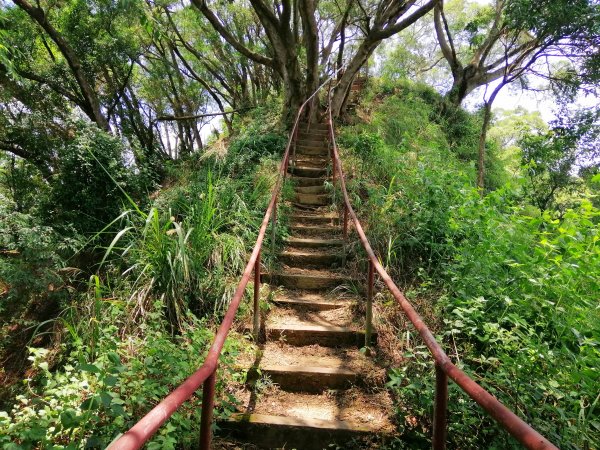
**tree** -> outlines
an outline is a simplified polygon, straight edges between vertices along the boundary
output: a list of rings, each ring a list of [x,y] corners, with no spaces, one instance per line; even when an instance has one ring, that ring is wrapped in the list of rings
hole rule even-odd
[[[453,81],[452,86],[446,96],[453,105],[460,105],[466,96],[476,88],[485,86],[482,126],[478,152],[478,166],[477,185],[482,193],[484,188],[485,146],[491,115],[492,104],[503,87],[528,75],[541,76],[553,82],[573,84],[578,77],[573,75],[573,71],[566,73],[553,73],[547,62],[554,57],[568,58],[572,63],[573,69],[585,66],[584,62],[597,58],[600,45],[598,18],[600,6],[589,0],[565,1],[495,0],[492,7],[482,8],[474,18],[464,26],[468,36],[469,51],[459,52],[444,11],[444,2],[440,0],[434,9],[434,21],[436,34],[441,51],[451,70]],[[491,88],[491,94],[487,97],[488,85],[496,81],[496,85]],[[543,68],[536,67],[539,60],[544,60]],[[461,61],[460,54],[468,61]]]
[[[317,26],[320,11],[315,0],[282,0],[271,5],[263,0],[249,0],[250,8],[259,20],[267,39],[266,45],[252,46],[230,32],[228,24],[235,15],[219,2],[209,5],[206,0],[193,0],[193,4],[198,8],[221,37],[248,59],[270,68],[282,79],[285,96],[285,108],[288,120],[294,116],[300,105],[318,86],[321,73],[335,44],[339,40],[340,47],[339,61],[348,61],[333,94],[332,109],[335,115],[339,114],[348,90],[356,74],[382,41],[407,27],[433,9],[435,1],[428,2],[383,0],[365,3],[361,1],[349,2],[339,9],[339,16],[333,26]],[[344,45],[345,29],[355,27],[362,35],[358,46],[345,58],[343,53],[349,49]],[[320,38],[318,29],[331,29],[331,35]]]
[[[457,105],[473,90],[497,80],[505,79],[507,75],[529,73],[553,80],[559,79],[548,64],[537,67],[535,63],[543,59],[547,61],[553,58],[569,59],[574,70],[579,70],[580,75],[584,75],[585,61],[596,58],[600,44],[598,18],[600,6],[591,0],[545,0],[541,1],[519,0],[495,0],[492,6],[480,8],[462,30],[453,30],[444,12],[444,1],[440,0],[434,10],[434,21],[437,39],[442,53],[450,68],[453,79],[452,87],[447,94],[448,100]],[[462,42],[456,40],[454,33],[464,30]],[[512,76],[513,81],[519,76]]]
[[[593,110],[583,110],[572,113],[566,111],[554,122],[551,130],[545,133],[527,134],[519,142],[522,152],[522,163],[529,180],[526,190],[530,201],[539,208],[542,212],[556,206],[559,194],[568,193],[577,187],[579,180],[576,175],[576,167],[581,174],[594,173],[600,168],[600,152],[599,148],[600,140],[600,112]]]

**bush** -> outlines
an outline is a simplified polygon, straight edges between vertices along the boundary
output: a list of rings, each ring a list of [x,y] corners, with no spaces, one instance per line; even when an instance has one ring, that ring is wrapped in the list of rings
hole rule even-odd
[[[257,167],[259,162],[262,158],[282,155],[287,143],[286,137],[280,134],[271,132],[269,133],[257,135],[252,133],[242,136],[233,140],[230,144],[225,161],[225,166],[230,176],[235,177]]]
[[[104,448],[117,436],[132,425],[152,407],[153,403],[164,397],[177,385],[195,371],[212,338],[212,333],[204,322],[188,318],[180,336],[174,339],[164,331],[165,325],[160,313],[150,313],[137,335],[131,335],[125,340],[121,339],[121,331],[117,326],[122,315],[119,311],[119,301],[108,302],[97,299],[102,302],[97,320],[100,336],[95,357],[90,355],[86,339],[81,339],[60,371],[50,371],[48,367],[48,351],[44,349],[31,349],[31,359],[39,375],[33,380],[27,380],[31,394],[18,396],[11,413],[0,412],[0,446],[7,449],[60,448]],[[159,449],[192,448],[197,441],[201,407],[201,396],[195,396],[185,404],[148,444],[148,448]],[[223,395],[223,383],[234,375],[230,365],[242,344],[231,338],[225,346],[217,385],[216,414],[220,416],[232,410],[230,399]],[[159,312],[161,308],[157,303],[152,309]]]
[[[59,152],[55,174],[51,180],[49,196],[43,200],[42,210],[47,222],[61,227],[68,223],[83,234],[93,234],[102,229],[119,214],[125,200],[122,189],[131,193],[130,172],[124,165],[122,143],[116,138],[87,123],[79,122],[73,140],[67,142]]]
[[[442,341],[460,368],[562,449],[598,448],[600,426],[597,420],[600,403],[597,387],[600,382],[600,315],[597,298],[600,287],[599,211],[589,200],[578,198],[574,207],[559,215],[549,211],[541,215],[523,200],[522,192],[508,185],[499,186],[505,176],[499,163],[497,172],[489,171],[498,188],[482,198],[474,188],[475,170],[450,143],[465,130],[446,128],[439,116],[432,124],[430,114],[437,114],[426,96],[415,101],[410,94],[393,92],[406,98],[406,105],[400,98],[381,98],[373,114],[373,124],[355,128],[369,132],[369,141],[376,142],[378,133],[385,141],[364,151],[362,140],[349,129],[340,141],[353,151],[363,168],[363,178],[348,180],[356,205],[371,242],[394,278],[409,281],[412,294],[424,297],[443,320]],[[398,422],[408,438],[420,446],[430,435],[434,385],[431,360],[425,348],[412,344],[404,357],[407,365],[391,371],[389,385],[397,399]],[[454,385],[450,385],[449,446],[457,448],[520,448],[517,443]],[[392,112],[406,112],[423,104],[431,109],[413,112],[409,118]],[[474,152],[476,147],[466,148],[465,153]]]

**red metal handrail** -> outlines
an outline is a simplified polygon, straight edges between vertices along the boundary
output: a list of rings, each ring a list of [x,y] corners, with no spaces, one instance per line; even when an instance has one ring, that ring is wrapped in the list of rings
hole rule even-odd
[[[216,374],[219,357],[253,271],[254,271],[254,316],[253,325],[255,338],[257,337],[259,325],[258,301],[260,277],[260,254],[269,221],[273,217],[273,230],[275,227],[277,199],[287,172],[291,148],[297,138],[297,130],[304,110],[317,93],[336,75],[340,68],[324,81],[301,106],[296,116],[280,166],[277,181],[269,204],[263,219],[257,239],[251,255],[222,322],[202,366],[173,391],[125,433],[109,445],[108,450],[132,450],[141,448],[185,401],[189,400],[198,389],[203,385],[202,408],[200,434],[200,449],[205,450],[210,449],[211,433],[210,427],[214,405]]]
[[[434,357],[436,372],[436,388],[433,437],[433,448],[437,450],[444,449],[446,444],[446,438],[448,390],[448,378],[450,378],[498,422],[506,430],[528,449],[558,449],[554,445],[505,406],[498,400],[453,364],[415,309],[396,285],[378,260],[351,205],[344,178],[343,171],[335,138],[331,108],[328,107],[328,123],[332,148],[331,154],[333,166],[333,174],[337,173],[344,201],[344,236],[347,236],[348,215],[352,220],[363,247],[367,253],[369,262],[367,312],[368,317],[373,288],[373,269],[377,272],[408,318],[417,330],[426,345]],[[370,317],[367,318],[367,330],[371,329]],[[370,340],[367,336],[366,346],[370,346]],[[331,93],[329,93],[329,105],[331,100]]]

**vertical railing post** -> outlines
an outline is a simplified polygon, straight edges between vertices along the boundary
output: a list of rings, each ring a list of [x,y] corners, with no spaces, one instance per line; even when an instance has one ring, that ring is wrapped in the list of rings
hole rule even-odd
[[[434,409],[433,432],[432,446],[433,450],[446,450],[447,420],[448,390],[448,376],[438,364],[435,365],[436,379],[435,404]]]
[[[261,254],[259,250],[257,257],[254,267],[254,286],[253,309],[253,334],[255,342],[258,342],[260,329],[260,310],[259,306],[260,288],[260,276],[261,258]]]
[[[200,450],[208,450],[210,449],[212,434],[211,430],[213,414],[216,378],[217,367],[211,375],[204,381],[203,388],[200,435]]]
[[[333,124],[331,120],[331,118],[328,123],[329,125],[329,141],[331,148],[332,170],[332,184],[335,185],[336,179],[336,163],[335,152],[333,146]]]
[[[293,144],[292,166],[294,168],[296,167],[297,163],[297,158],[296,154],[297,149],[298,131],[299,126],[297,123],[295,127],[294,127],[292,140]]]
[[[343,236],[344,240],[343,244],[342,267],[345,267],[346,265],[348,249],[348,207],[344,201],[343,227]]]
[[[367,286],[366,320],[365,341],[365,346],[368,352],[371,346],[372,332],[372,304],[374,285],[374,266],[373,262],[369,259],[368,279]]]
[[[348,236],[348,208],[346,204],[344,202],[344,206],[343,225],[343,234],[344,240],[347,240]]]
[[[271,231],[271,261],[275,261],[276,236],[277,214],[277,201],[275,201],[273,208],[272,222]]]

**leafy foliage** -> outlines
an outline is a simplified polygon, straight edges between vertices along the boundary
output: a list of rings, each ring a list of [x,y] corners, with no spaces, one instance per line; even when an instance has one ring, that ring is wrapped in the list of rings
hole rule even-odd
[[[131,335],[126,341],[121,339],[119,302],[115,304],[101,298],[101,314],[94,318],[99,321],[101,339],[98,343],[97,357],[91,359],[84,339],[80,340],[60,371],[50,371],[47,362],[48,350],[31,348],[31,358],[38,373],[37,378],[26,380],[34,395],[20,395],[12,413],[0,412],[0,442],[4,448],[29,449],[50,446],[57,448],[76,448],[105,447],[125,429],[131,426],[152,404],[149,400],[155,401],[167,395],[172,387],[183,381],[195,370],[213,335],[205,323],[189,318],[179,337],[173,339],[164,333],[165,326],[159,306],[140,327],[140,336]],[[175,448],[179,445],[192,446],[197,438],[201,398],[193,398],[183,410],[179,411],[148,445],[149,449]],[[237,341],[232,339],[225,349],[218,390],[221,394],[223,378],[229,379],[228,361],[240,350]],[[222,396],[217,411],[217,415],[227,410],[230,400]],[[188,356],[198,355],[197,359]]]
[[[505,185],[481,198],[473,186],[473,167],[454,152],[432,123],[436,123],[421,110],[426,103],[411,102],[411,117],[388,114],[388,106],[403,107],[400,102],[377,98],[371,123],[377,125],[380,114],[393,131],[396,119],[416,138],[409,141],[390,137],[386,132],[356,135],[353,129],[345,129],[341,142],[353,150],[344,160],[361,169],[361,177],[349,181],[358,209],[368,227],[368,235],[394,278],[410,282],[409,295],[438,299],[430,305],[445,322],[440,338],[462,369],[561,448],[594,448],[599,445],[598,409],[600,401],[596,387],[600,380],[600,332],[596,293],[600,292],[599,211],[585,196],[572,195],[569,207],[557,214],[552,207],[541,215],[526,199],[519,185]],[[398,420],[406,438],[414,447],[425,446],[430,434],[434,385],[431,359],[424,347],[411,343],[404,358],[406,365],[391,370],[389,385],[398,400]],[[518,448],[518,444],[454,385],[450,386],[449,445],[458,448]],[[563,156],[568,149],[556,144],[556,152]],[[525,133],[525,139],[536,140],[544,137]]]
[[[78,122],[75,138],[62,149],[56,165],[56,176],[52,178],[50,191],[41,208],[49,223],[60,224],[73,224],[80,232],[89,234],[97,232],[118,215],[126,200],[122,190],[134,191],[134,185],[131,181],[131,173],[123,164],[123,147],[120,141],[93,126]]]

